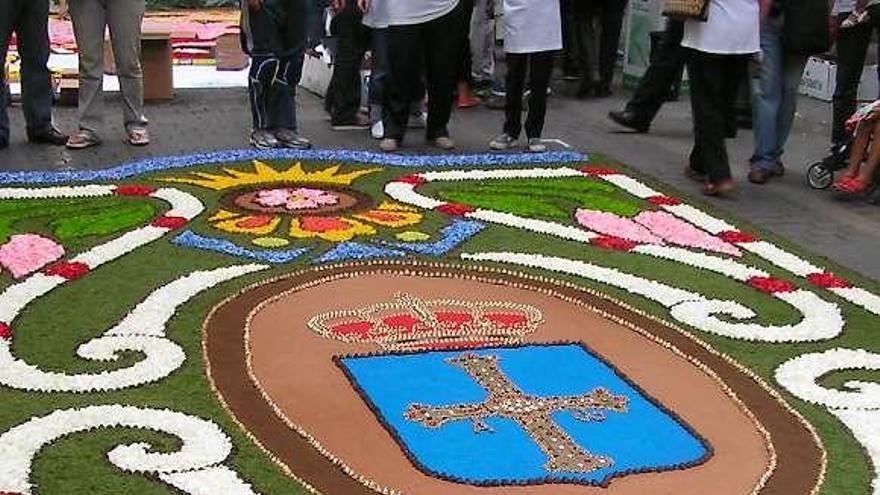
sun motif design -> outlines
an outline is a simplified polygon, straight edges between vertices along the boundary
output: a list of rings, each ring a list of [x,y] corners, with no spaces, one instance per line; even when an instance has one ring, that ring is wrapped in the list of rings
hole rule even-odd
[[[346,242],[358,237],[375,236],[383,229],[394,231],[422,223],[423,215],[413,208],[389,201],[376,202],[372,197],[351,187],[357,179],[382,170],[378,168],[358,169],[344,173],[338,165],[307,172],[299,162],[284,170],[278,170],[263,162],[255,161],[251,170],[225,168],[220,172],[196,172],[187,176],[163,178],[163,181],[193,185],[221,192],[220,206],[208,220],[213,227],[227,233],[251,235],[253,244],[264,247],[282,247],[290,244],[291,240],[318,239],[334,243]]]

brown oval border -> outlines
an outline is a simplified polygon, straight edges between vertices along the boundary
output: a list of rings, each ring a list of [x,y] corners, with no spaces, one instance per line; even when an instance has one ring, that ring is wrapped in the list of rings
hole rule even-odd
[[[316,494],[369,495],[395,493],[351,472],[328,452],[322,452],[313,440],[284,421],[253,380],[248,368],[247,331],[251,317],[265,302],[293,289],[301,290],[333,280],[377,273],[453,278],[466,277],[480,282],[507,285],[549,294],[581,305],[628,327],[684,356],[719,379],[771,437],[775,464],[752,494],[804,495],[817,493],[824,480],[827,456],[813,427],[758,377],[728,356],[719,353],[682,329],[634,309],[603,294],[567,283],[512,271],[460,265],[414,262],[379,261],[375,262],[338,264],[296,272],[253,285],[217,305],[208,316],[203,326],[203,351],[208,378],[223,406],[249,437],[287,474]]]

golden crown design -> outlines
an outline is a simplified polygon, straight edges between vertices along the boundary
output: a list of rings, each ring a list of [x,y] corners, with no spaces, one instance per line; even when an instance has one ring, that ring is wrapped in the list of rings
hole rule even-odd
[[[330,312],[315,316],[307,323],[310,329],[323,337],[350,343],[374,343],[387,350],[460,349],[517,343],[527,335],[534,332],[543,321],[543,314],[536,308],[528,305],[509,302],[472,302],[448,299],[427,301],[398,292],[393,301],[374,304],[364,308],[354,310]]]

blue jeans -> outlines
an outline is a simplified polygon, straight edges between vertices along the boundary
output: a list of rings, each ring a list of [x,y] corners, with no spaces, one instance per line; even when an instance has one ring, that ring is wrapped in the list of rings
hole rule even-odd
[[[761,27],[761,57],[760,70],[752,77],[752,100],[754,135],[755,142],[751,165],[755,168],[771,169],[775,167],[783,154],[785,145],[790,134],[796,110],[798,89],[808,57],[787,52],[783,44],[784,15],[777,15],[766,20]]]

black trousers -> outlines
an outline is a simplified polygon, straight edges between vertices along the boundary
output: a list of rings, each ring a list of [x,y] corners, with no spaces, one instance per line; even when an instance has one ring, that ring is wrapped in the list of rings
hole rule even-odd
[[[845,123],[856,110],[859,85],[864,66],[868,48],[873,32],[880,29],[880,4],[869,7],[870,21],[851,28],[839,30],[836,43],[837,61],[836,88],[833,97],[833,107],[832,144],[836,146],[847,144],[852,137],[845,131]],[[839,14],[838,23],[843,22],[849,14]]]
[[[464,23],[464,6],[460,3],[452,12],[440,18],[422,24],[390,26],[387,32],[387,45],[389,52],[389,76],[387,90],[387,103],[383,109],[383,121],[386,137],[402,141],[405,136],[411,104],[420,95],[413,94],[418,85],[418,80],[422,75],[422,59],[424,64],[428,97],[428,118],[426,136],[428,140],[448,136],[448,125],[451,115],[457,71],[459,67],[463,44],[467,42],[468,31]]]
[[[29,132],[41,131],[52,124],[51,108],[52,100],[51,75],[47,66],[49,55],[48,17],[49,11],[49,0],[1,0],[0,5],[0,67],[5,60],[13,31],[17,34],[18,50],[21,57],[21,83],[24,114]],[[8,143],[10,130],[7,109],[9,101],[6,89],[5,71],[0,68],[0,143]]]
[[[718,55],[687,49],[686,54],[691,93],[695,142],[690,158],[690,166],[693,170],[707,175],[711,182],[718,182],[730,178],[731,174],[725,140],[730,130],[730,124],[733,120],[733,103],[742,81],[747,77],[748,57],[739,55]]]
[[[308,28],[309,0],[263,0],[261,8],[256,10],[248,8],[245,1],[242,11],[242,46],[252,59],[249,77],[249,96],[251,105],[254,129],[297,129],[296,109],[294,102],[296,88],[301,79]]]
[[[627,0],[582,0],[577,3],[575,12],[578,26],[575,30],[575,36],[580,38],[578,44],[580,49],[584,83],[594,82],[592,54],[597,37],[595,33],[595,20],[599,21],[598,50],[598,85],[609,87],[612,83],[617,60],[621,33],[627,4]]]
[[[582,47],[581,45],[585,38],[576,32],[581,27],[577,21],[577,4],[579,0],[561,0],[560,5],[562,25],[563,45],[563,51],[562,55],[563,61],[563,71],[565,75],[575,75],[580,74],[582,70],[580,66],[582,58],[581,51]]]
[[[360,73],[369,38],[367,29],[362,23],[362,15],[355,2],[347,2],[346,7],[334,17],[331,27],[333,33],[337,40],[337,45],[332,78],[327,89],[326,104],[333,124],[342,124],[352,121],[360,109],[362,90],[362,81]]]
[[[507,92],[506,103],[506,119],[503,132],[517,139],[522,131],[522,106],[525,80],[528,71],[529,75],[528,86],[530,90],[529,111],[525,126],[527,138],[536,138],[541,137],[545,121],[547,104],[547,90],[553,70],[555,51],[522,54],[506,53],[507,72],[506,79]]]
[[[643,122],[650,123],[655,117],[666,100],[671,87],[681,81],[685,60],[685,54],[681,44],[684,32],[684,22],[677,20],[669,20],[658,44],[652,49],[650,65],[643,76],[633,97],[627,105],[627,110],[635,113]]]

